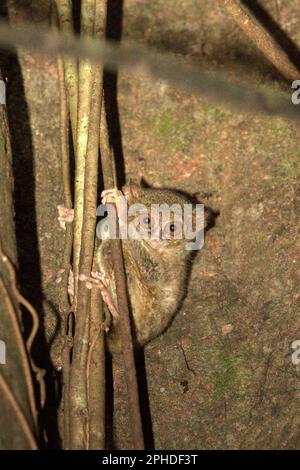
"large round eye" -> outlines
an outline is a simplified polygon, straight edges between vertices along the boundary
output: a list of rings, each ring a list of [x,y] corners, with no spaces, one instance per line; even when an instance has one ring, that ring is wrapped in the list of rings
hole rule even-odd
[[[143,223],[146,227],[146,225],[150,225],[151,220],[150,217],[147,216],[143,218]]]
[[[182,236],[182,224],[179,222],[175,221],[173,222],[167,223],[164,228],[164,236],[167,238],[181,238]]]
[[[152,224],[151,223],[151,219],[149,215],[147,214],[141,214],[140,219],[140,228],[145,231],[150,232]]]

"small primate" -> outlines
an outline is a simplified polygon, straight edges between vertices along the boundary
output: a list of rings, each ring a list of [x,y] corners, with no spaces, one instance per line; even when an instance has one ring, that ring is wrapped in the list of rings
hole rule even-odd
[[[184,205],[191,204],[191,198],[177,190],[151,188],[129,183],[120,190],[114,189],[102,191],[102,203],[106,205],[110,203],[115,204],[119,217],[119,206],[120,196],[125,197],[128,208],[136,204],[141,205],[141,209],[136,211],[133,217],[127,218],[126,223],[131,222],[131,218],[138,219],[135,238],[122,239],[122,244],[129,300],[132,316],[133,335],[135,346],[143,346],[166,330],[181,305],[186,293],[189,271],[193,252],[187,248],[187,243],[194,241],[186,238],[186,232],[183,226],[186,222],[183,217],[171,212],[171,217],[165,223],[161,215],[153,215],[151,208],[155,205],[176,205],[182,209],[184,215]],[[115,281],[111,255],[111,241],[109,235],[102,240],[97,252],[97,257],[99,272],[93,273],[90,279],[80,275],[80,280],[90,281],[89,286],[96,285],[101,289],[102,297],[111,315],[111,322],[107,336],[108,349],[112,352],[121,352],[121,340],[119,332],[119,315],[117,302]],[[195,214],[195,204],[193,209],[193,219]],[[124,223],[120,217],[119,224]],[[180,237],[176,236],[180,231]],[[201,230],[205,229],[202,224]]]

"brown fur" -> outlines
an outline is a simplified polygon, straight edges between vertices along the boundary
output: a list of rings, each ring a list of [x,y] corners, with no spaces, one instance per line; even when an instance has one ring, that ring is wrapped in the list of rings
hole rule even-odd
[[[162,333],[168,326],[183,301],[186,291],[189,262],[192,253],[185,248],[186,239],[179,240],[169,239],[167,243],[159,252],[155,249],[145,240],[128,240],[122,241],[128,291],[133,321],[134,338],[137,345],[143,346],[148,342]],[[129,205],[138,202],[150,207],[151,204],[184,204],[190,202],[186,196],[172,190],[144,188],[132,184],[123,188],[123,192],[126,196]],[[110,253],[110,240],[106,240],[101,243],[98,253],[98,262],[100,270],[106,275],[110,289],[116,304],[115,284]],[[119,323],[114,321],[111,331],[108,335],[108,346],[112,352],[120,350],[120,338],[118,333]]]

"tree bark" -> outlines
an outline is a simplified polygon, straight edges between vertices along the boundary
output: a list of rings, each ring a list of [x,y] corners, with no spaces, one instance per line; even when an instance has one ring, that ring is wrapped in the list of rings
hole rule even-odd
[[[16,286],[14,276],[14,271],[17,261],[13,203],[13,191],[12,158],[5,106],[0,104],[0,235],[0,410],[0,450],[15,449],[37,449],[37,417],[30,365],[29,360],[22,333],[20,308],[16,295]]]

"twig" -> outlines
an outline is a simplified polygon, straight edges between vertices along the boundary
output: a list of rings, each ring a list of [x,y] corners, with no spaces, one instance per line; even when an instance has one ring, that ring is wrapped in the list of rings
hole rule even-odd
[[[64,64],[61,58],[59,57],[57,62],[58,68],[59,87],[60,93],[60,133],[61,155],[61,162],[63,186],[64,198],[64,204],[67,209],[72,209],[71,177],[70,174],[70,160],[68,140],[69,136],[69,125],[68,127],[69,117],[64,72]],[[63,271],[63,278],[60,303],[60,311],[68,315],[69,308],[68,293],[67,295],[69,273],[71,261],[73,238],[73,229],[72,224],[66,224],[65,245],[62,267]]]
[[[95,338],[94,329],[89,326],[93,317],[99,316],[101,301],[98,294],[90,293],[84,283],[77,284],[78,273],[91,274],[94,248],[96,216],[98,161],[100,116],[102,88],[102,72],[100,66],[92,65],[87,60],[82,60],[79,65],[79,109],[75,111],[78,117],[76,133],[71,119],[73,134],[76,138],[75,147],[76,172],[75,179],[75,203],[74,254],[73,259],[75,295],[73,307],[75,315],[75,336],[73,340],[72,368],[69,364],[71,343],[69,324],[66,326],[68,334],[65,339],[65,345],[63,349],[64,397],[64,409],[65,447],[73,449],[88,448],[90,444],[93,448],[104,449],[104,409],[97,413],[97,400],[104,404],[104,365],[101,370],[93,371],[91,381],[93,397],[88,397],[91,362],[93,350],[99,352],[99,338],[103,342],[103,332]],[[84,0],[81,5],[81,36],[99,35],[105,22],[105,17],[101,2],[93,0]],[[62,75],[60,70],[61,95],[63,99],[62,106],[62,143],[66,142],[66,118],[64,86]],[[62,146],[62,155],[67,154],[66,145]],[[64,6],[70,7],[68,0],[63,0]],[[68,24],[71,17],[69,10],[67,17]],[[94,424],[97,432],[93,432],[92,423]],[[67,184],[65,195],[70,191]],[[104,349],[102,355],[104,364]],[[69,24],[69,29],[74,27]],[[70,202],[70,197],[66,205]]]
[[[71,315],[65,314],[64,321],[64,345],[62,351],[62,362],[63,384],[63,396],[62,400],[63,406],[63,445],[64,449],[70,449],[70,360],[71,350],[73,345],[72,330],[72,325],[70,325]]]
[[[89,348],[87,360],[86,378],[87,382],[87,392],[89,416],[87,434],[88,437],[87,448],[93,450],[101,450],[105,449],[105,359],[104,332],[101,327],[103,322],[103,305],[101,295],[99,289],[92,289],[90,297],[90,305],[89,312],[90,316],[89,333]],[[90,137],[95,132],[97,139],[93,139],[97,152],[98,157],[99,145],[100,111],[102,102],[103,88],[103,69],[99,68],[95,78],[94,87],[97,86],[97,80],[99,79],[96,97],[91,105],[97,108],[96,117],[97,130],[93,124],[91,121]],[[94,36],[101,39],[104,38],[106,19],[107,0],[97,0],[95,10]],[[97,253],[95,249],[93,261],[93,271],[97,271]],[[88,148],[92,143],[89,136]],[[91,112],[91,120],[93,119],[93,112]],[[97,173],[98,171],[98,161],[97,163]],[[89,184],[88,179],[85,184]]]
[[[78,88],[78,104],[76,144],[75,179],[74,223],[73,269],[74,275],[74,309],[76,309],[78,294],[78,286],[79,264],[81,245],[81,239],[83,219],[83,204],[84,184],[85,162],[87,149],[89,122],[90,105],[92,82],[92,67],[90,61],[83,59],[79,63]],[[81,38],[92,36],[94,27],[95,0],[84,0],[81,4]]]
[[[75,188],[75,214],[82,217],[82,225],[75,228],[75,237],[80,233],[80,242],[76,247],[79,252],[78,273],[89,276],[92,270],[95,236],[97,197],[99,136],[101,101],[101,79],[102,71],[100,66],[92,66],[84,61],[80,66],[79,72],[80,82],[85,78],[82,84],[82,89],[79,93],[79,106],[82,103],[82,109],[79,107],[78,118],[78,133],[77,138],[78,146],[76,158],[81,181]],[[71,397],[72,402],[71,427],[71,436],[72,448],[88,448],[88,427],[89,418],[88,413],[84,417],[84,409],[88,410],[87,383],[86,379],[88,356],[88,349],[90,292],[84,282],[79,282],[77,291],[76,316],[76,328],[74,341],[71,380]],[[85,26],[82,31],[83,34],[92,34],[94,29],[95,9],[95,2],[87,2],[82,15]],[[75,249],[75,238],[74,243],[74,280],[76,284],[75,271],[76,267],[75,262],[78,255]],[[76,211],[76,203],[80,210]]]
[[[69,117],[64,70],[64,63],[60,56],[57,61],[60,97],[60,133],[61,155],[61,163],[64,198],[64,204],[66,208],[71,209],[73,208],[72,201],[71,183],[70,166],[69,143]],[[72,235],[73,230],[71,224],[66,224],[65,248],[64,252],[63,265],[64,273],[63,278],[63,290],[61,302],[61,311],[65,312],[69,306],[67,290],[73,239],[72,241]]]
[[[115,164],[114,160],[112,157],[112,150],[110,147],[108,128],[107,118],[105,109],[104,102],[103,102],[101,110],[100,136],[100,144],[101,164],[104,184],[106,188],[111,188],[117,186],[117,182]]]
[[[61,355],[62,365],[63,387],[63,396],[62,400],[63,410],[63,445],[65,449],[69,449],[70,441],[69,406],[70,378],[70,357],[72,346],[72,329],[69,324],[70,320],[70,312],[68,296],[68,282],[73,241],[73,231],[72,224],[66,224],[64,256],[63,254],[63,280],[60,295],[61,331],[63,346]],[[68,106],[65,82],[64,64],[60,56],[58,59],[58,71],[60,95],[60,132],[61,150],[62,174],[64,193],[64,203],[67,208],[72,209],[72,202],[70,174],[70,161],[68,140],[69,136],[69,128],[68,124],[69,120]]]
[[[58,67],[59,86],[60,94],[60,138],[61,146],[62,168],[62,174],[64,194],[65,201],[64,202],[66,207],[70,209],[72,208],[72,201],[71,184],[70,169],[69,148],[68,139],[69,135],[68,122],[68,116],[69,118],[65,81],[64,64],[63,60],[59,57],[57,61]]]
[[[40,390],[40,399],[41,407],[44,406],[46,395],[44,378],[45,370],[38,367],[33,360],[31,353],[32,344],[39,328],[39,318],[37,312],[33,307],[20,293],[17,287],[15,271],[13,266],[8,257],[3,252],[0,243],[0,256],[8,271],[11,290],[17,302],[25,307],[30,314],[33,322],[32,329],[26,343],[28,354],[30,358],[31,366],[36,375],[36,378],[39,384]],[[7,306],[18,342],[22,355],[25,374],[27,381],[28,389],[32,411],[35,418],[35,423],[37,423],[37,414],[34,395],[30,373],[28,369],[26,353],[23,347],[23,341],[22,336],[14,307],[10,299],[9,295],[6,291],[5,285],[0,278],[0,285],[4,295],[5,302]]]
[[[300,75],[299,69],[295,67],[286,54],[268,31],[266,31],[263,27],[241,4],[240,0],[220,0],[220,4],[225,6],[226,9],[244,32],[256,45],[264,55],[290,83],[294,80],[299,79]]]
[[[126,380],[129,409],[132,433],[132,439],[133,449],[138,450],[144,449],[144,441],[141,418],[139,400],[137,380],[130,317],[127,294],[127,290],[125,272],[122,248],[121,239],[110,240],[112,248],[112,261],[115,278],[118,309],[120,313],[120,324],[119,328],[122,341],[122,350]],[[114,166],[110,149],[106,117],[104,110],[102,112],[102,122],[100,130],[100,146],[104,185],[106,189],[113,187],[116,181],[116,176],[114,170]]]
[[[241,112],[253,112],[276,116],[280,116],[298,121],[300,117],[299,107],[292,104],[290,96],[284,93],[266,91],[266,88],[258,88],[239,82],[230,81],[215,74],[201,71],[198,66],[192,65],[186,61],[174,59],[173,55],[168,53],[160,54],[151,52],[147,47],[131,45],[125,45],[119,46],[111,42],[89,39],[83,40],[44,30],[35,30],[32,26],[12,27],[0,21],[0,47],[12,50],[16,47],[44,52],[50,55],[71,55],[105,65],[107,69],[116,70],[121,67],[126,68],[129,72],[134,74],[138,71],[142,71],[156,78],[163,79],[174,85],[185,88],[205,97],[218,104],[223,103],[228,105]],[[297,79],[298,73],[292,79]]]
[[[91,293],[90,314],[90,328],[89,335],[90,341],[87,364],[88,405],[89,410],[88,431],[88,449],[95,450],[105,450],[105,360],[104,337],[104,333],[101,327],[103,320],[103,306],[101,300],[101,295],[99,289],[92,289]]]
[[[132,335],[129,309],[128,305],[127,290],[121,240],[117,239],[112,241],[112,257],[115,279],[118,305],[118,309],[120,313],[120,331],[122,342],[122,349],[125,372],[127,388],[127,392],[131,422],[133,450],[144,450],[144,442],[141,417],[138,390]]]
[[[94,66],[93,81],[87,150],[85,166],[84,185],[83,212],[82,237],[80,247],[80,254],[79,273],[85,275],[90,275],[92,268],[95,237],[97,197],[98,163],[99,134],[101,105],[99,83],[100,83],[101,71],[99,66]],[[86,448],[87,442],[83,438],[83,430],[86,426],[86,420],[87,416],[84,416],[83,409],[88,407],[87,400],[87,389],[86,378],[88,347],[88,338],[87,319],[89,315],[90,293],[84,282],[79,282],[78,289],[78,297],[76,309],[76,326],[74,342],[72,367],[71,386],[71,399],[73,403],[74,412],[71,416],[71,430],[72,448]]]
[[[72,131],[74,146],[75,149],[77,129],[77,117],[78,95],[78,64],[75,57],[68,56],[64,58],[64,66],[65,80],[67,87],[68,99],[70,107],[70,116],[72,127]],[[72,9],[72,0],[54,0],[56,5],[57,13],[61,30],[67,35],[72,36],[74,33]]]

